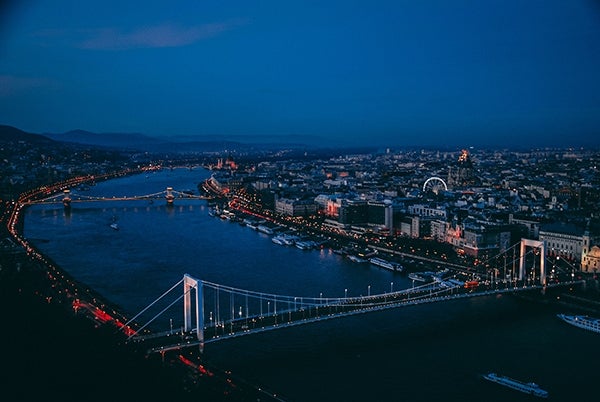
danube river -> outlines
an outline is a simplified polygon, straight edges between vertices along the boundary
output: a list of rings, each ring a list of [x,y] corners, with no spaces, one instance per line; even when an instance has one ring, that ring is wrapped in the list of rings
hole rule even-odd
[[[482,401],[530,400],[529,396],[480,379],[480,374],[493,371],[521,380],[534,381],[549,392],[551,400],[595,400],[600,336],[568,325],[554,317],[557,312],[570,312],[508,296],[500,296],[402,308],[316,323],[207,344],[204,355],[210,362],[250,382],[273,390],[289,401],[365,401],[369,400],[452,401]],[[178,200],[170,208],[162,201],[121,201],[74,203],[68,216],[60,204],[29,207],[25,215],[25,236],[73,276],[121,307],[127,315],[133,316],[177,282],[185,272],[197,278],[225,285],[269,293],[310,297],[343,297],[347,288],[347,296],[374,294],[413,286],[406,276],[369,265],[356,265],[327,249],[306,251],[274,244],[267,235],[237,224],[209,216],[206,200]],[[99,183],[84,191],[73,189],[74,193],[104,197],[133,196],[157,193],[170,186],[177,190],[197,190],[197,184],[210,175],[204,169],[177,169],[137,175]],[[170,311],[156,323],[164,330],[181,322],[183,311]],[[113,220],[119,224],[118,232],[110,228]]]

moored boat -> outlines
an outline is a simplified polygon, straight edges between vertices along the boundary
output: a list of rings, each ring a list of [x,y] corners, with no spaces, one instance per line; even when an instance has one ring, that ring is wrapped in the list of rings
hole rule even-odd
[[[313,249],[316,245],[316,243],[314,241],[310,240],[299,240],[295,242],[295,246],[300,249],[305,250],[309,250]]]
[[[263,233],[271,235],[274,234],[274,230],[273,228],[263,224],[257,226],[257,230]]]
[[[359,263],[365,263],[369,261],[367,260],[354,255],[348,255],[348,257],[352,262]]]
[[[403,268],[401,264],[383,259],[378,257],[371,257],[369,260],[372,264],[386,269],[394,271],[401,272],[403,271]]]
[[[557,314],[557,317],[568,323],[577,327],[595,332],[600,334],[600,319],[591,317],[584,315],[575,315]]]
[[[433,276],[434,272],[428,271],[424,272],[414,272],[409,274],[408,277],[413,280],[421,282],[429,282],[433,280]]]
[[[280,245],[293,246],[300,238],[297,236],[292,234],[286,233],[282,233],[278,235],[277,235],[272,238],[272,242],[273,242]]]
[[[274,243],[280,245],[284,245],[284,243],[281,237],[279,236],[275,236],[270,240]]]
[[[544,398],[548,398],[548,392],[540,388],[539,385],[533,382],[527,382],[527,383],[504,376],[492,372],[484,375],[482,377],[487,380],[516,390],[525,393],[538,397]]]

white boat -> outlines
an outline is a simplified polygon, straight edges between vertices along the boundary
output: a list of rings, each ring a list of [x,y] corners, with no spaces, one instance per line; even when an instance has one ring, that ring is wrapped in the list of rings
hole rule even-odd
[[[434,272],[428,271],[424,272],[418,272],[410,273],[408,276],[410,279],[421,282],[428,282],[433,280],[433,276]]]
[[[299,240],[299,237],[297,236],[286,233],[282,233],[282,234],[277,235],[272,238],[272,242],[273,242],[280,245],[284,245],[291,246],[295,244],[295,242]]]
[[[257,230],[263,233],[268,234],[270,235],[274,233],[274,231],[271,227],[264,225],[260,224],[262,225],[257,226]]]
[[[300,249],[305,250],[309,250],[315,247],[316,245],[317,244],[313,241],[309,240],[299,240],[295,242],[295,246]]]
[[[369,261],[367,260],[354,255],[348,255],[348,257],[352,262],[359,263],[365,263]]]
[[[583,315],[575,315],[557,314],[557,317],[568,323],[577,327],[589,330],[600,334],[600,319],[587,316]]]
[[[299,237],[295,235],[287,234],[283,234],[282,236],[282,240],[285,245],[291,246],[295,245],[296,242],[300,240],[300,237]]]
[[[279,245],[284,245],[283,238],[282,240],[281,236],[273,236],[275,237],[271,238],[272,242]]]
[[[455,288],[459,288],[464,286],[464,282],[463,284],[458,284],[449,280],[442,280],[440,281],[436,281],[436,282],[440,287],[445,288],[451,289]]]
[[[108,226],[114,230],[118,230],[119,228],[117,222],[117,217],[115,216],[113,216],[111,224]]]
[[[539,385],[533,382],[527,382],[527,383],[494,373],[489,373],[482,376],[486,380],[497,383],[504,386],[517,390],[524,393],[543,398],[548,398],[548,392],[540,388]]]
[[[402,272],[403,268],[401,264],[394,262],[388,261],[384,259],[377,257],[373,257],[368,260],[372,263],[372,264],[389,270],[400,272]]]

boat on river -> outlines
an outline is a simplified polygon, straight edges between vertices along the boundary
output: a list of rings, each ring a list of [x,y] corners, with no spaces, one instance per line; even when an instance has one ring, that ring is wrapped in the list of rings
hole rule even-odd
[[[557,317],[566,322],[577,327],[595,332],[600,334],[600,319],[591,317],[584,315],[575,315],[557,314]]]
[[[117,217],[115,216],[113,216],[112,221],[109,226],[114,230],[119,230],[119,228],[117,222]]]
[[[271,239],[273,243],[275,243],[281,245],[292,246],[301,239],[300,238],[299,236],[298,236],[286,233],[282,233],[280,234],[275,236]]]
[[[355,255],[348,255],[348,257],[352,262],[361,264],[363,263],[367,263],[368,261],[369,260],[365,259],[359,257]]]
[[[274,234],[274,228],[265,224],[262,224],[257,226],[257,230],[260,232],[270,235]]]
[[[317,243],[311,240],[299,240],[295,241],[295,246],[298,248],[302,250],[310,250],[316,247],[317,245]]]
[[[416,281],[423,282],[428,282],[433,281],[433,276],[435,273],[431,271],[426,271],[424,272],[413,272],[408,275],[409,279]]]
[[[384,258],[375,257],[371,257],[369,260],[370,263],[377,266],[390,270],[398,272],[402,272],[403,268],[401,264],[383,259]]]
[[[544,398],[548,398],[548,391],[541,389],[539,385],[533,382],[524,382],[517,380],[513,379],[509,377],[497,374],[492,372],[484,375],[482,377],[487,380],[516,390],[525,393],[538,397]]]

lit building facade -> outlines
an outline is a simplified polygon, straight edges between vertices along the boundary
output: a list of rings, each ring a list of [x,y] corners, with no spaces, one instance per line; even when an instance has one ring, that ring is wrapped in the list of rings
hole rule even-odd
[[[590,231],[586,228],[578,227],[572,224],[560,223],[556,223],[543,226],[540,229],[539,239],[545,241],[546,245],[546,256],[560,257],[581,264],[581,270],[587,272],[595,272],[594,269],[600,269],[600,251],[596,245],[600,243],[600,236],[590,234]]]

